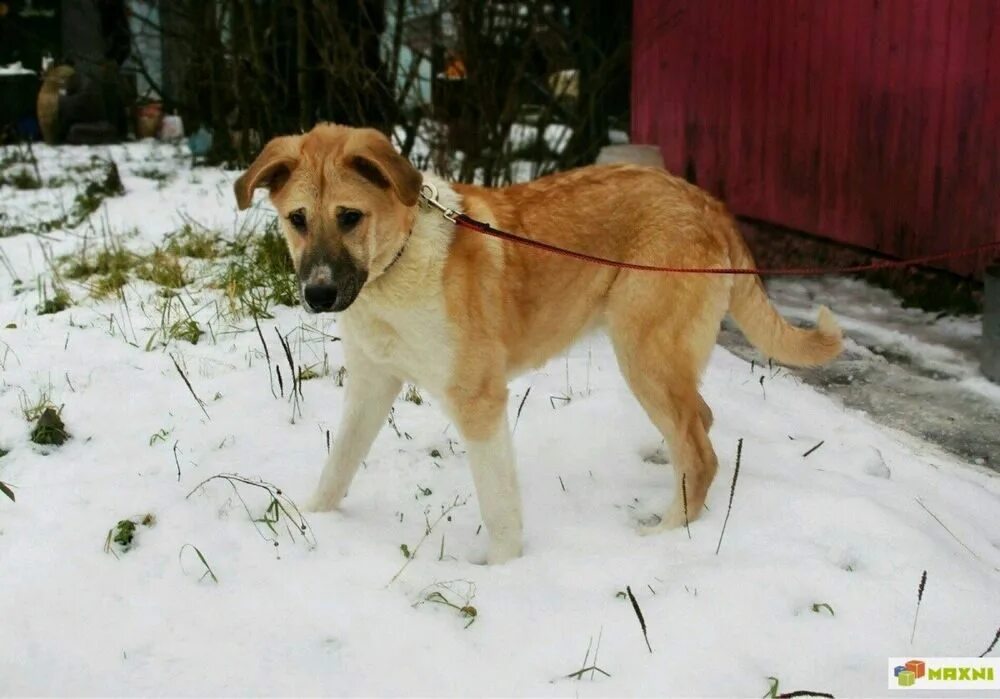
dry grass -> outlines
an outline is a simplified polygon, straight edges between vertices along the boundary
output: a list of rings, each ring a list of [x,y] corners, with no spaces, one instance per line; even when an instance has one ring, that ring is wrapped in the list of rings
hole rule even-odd
[[[188,284],[184,269],[177,256],[157,248],[152,254],[143,259],[135,268],[136,277],[153,283],[159,286],[169,289],[180,289]]]

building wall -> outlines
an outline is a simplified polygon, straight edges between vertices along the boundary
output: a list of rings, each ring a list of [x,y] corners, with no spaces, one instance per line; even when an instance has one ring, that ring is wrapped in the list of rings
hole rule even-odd
[[[897,256],[919,256],[1000,239],[1000,0],[634,0],[632,140],[660,144],[667,167],[722,197],[736,213]],[[953,272],[980,275],[993,253],[944,263]]]

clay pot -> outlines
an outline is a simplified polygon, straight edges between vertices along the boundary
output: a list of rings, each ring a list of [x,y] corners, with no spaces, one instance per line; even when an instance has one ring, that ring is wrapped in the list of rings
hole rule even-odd
[[[139,139],[152,138],[156,137],[159,132],[163,116],[163,106],[161,102],[151,102],[136,106],[136,126],[135,124],[136,136]]]

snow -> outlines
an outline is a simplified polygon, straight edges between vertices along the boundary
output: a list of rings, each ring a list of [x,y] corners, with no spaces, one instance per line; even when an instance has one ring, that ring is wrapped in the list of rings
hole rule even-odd
[[[984,379],[979,369],[979,357],[982,320],[977,316],[948,316],[905,307],[886,289],[877,289],[857,279],[833,277],[820,277],[793,281],[777,279],[769,282],[769,291],[784,313],[790,317],[803,320],[810,319],[814,299],[834,298],[850,311],[840,318],[841,324],[850,335],[863,337],[885,353],[906,358],[926,371],[933,372],[959,380],[970,379],[970,385],[979,384],[975,379]]]
[[[317,545],[252,523],[230,485],[216,480],[188,495],[209,476],[230,472],[275,483],[295,502],[304,502],[319,473],[345,390],[330,376],[303,382],[299,413],[279,395],[252,320],[229,320],[216,312],[221,293],[196,279],[184,296],[206,334],[196,346],[178,340],[144,349],[159,328],[154,285],[134,281],[119,301],[95,301],[81,285],[66,281],[76,305],[56,315],[37,316],[36,278],[50,279],[49,258],[78,249],[84,237],[119,232],[128,248],[146,252],[190,218],[229,234],[267,218],[266,205],[238,217],[230,189],[237,173],[191,167],[182,150],[150,142],[100,149],[36,147],[43,176],[109,153],[119,164],[128,195],[109,200],[78,229],[0,239],[0,443],[0,480],[15,487],[16,504],[0,496],[0,672],[4,694],[304,695],[761,696],[777,676],[781,691],[808,689],[842,696],[885,695],[887,656],[978,656],[1000,625],[1000,536],[996,529],[1000,484],[995,474],[951,457],[928,443],[880,426],[784,373],[769,371],[716,348],[702,390],[716,417],[711,436],[721,463],[704,516],[684,530],[643,538],[636,529],[665,511],[674,486],[671,468],[646,459],[662,442],[620,378],[609,343],[601,335],[585,338],[562,357],[511,384],[511,423],[528,389],[515,432],[525,516],[525,556],[499,568],[480,565],[486,546],[460,438],[427,394],[420,405],[398,398],[392,427],[384,428],[339,513],[305,515]],[[287,336],[297,365],[338,370],[342,360],[336,319],[278,306],[260,325],[273,365],[284,361],[275,330]],[[73,438],[60,448],[33,445],[21,408],[44,393],[59,407]],[[49,199],[72,198],[76,182],[56,190],[0,191],[1,210],[12,220],[34,216]],[[135,546],[115,556],[104,552],[105,538],[118,520],[154,513],[155,525],[137,527]],[[725,536],[716,554],[741,437],[742,462]],[[432,521],[457,501],[394,583],[389,584]],[[914,641],[909,644],[918,584],[923,570],[929,575]],[[424,601],[435,589],[458,606],[475,606],[475,623],[452,607]],[[247,486],[239,490],[256,518],[262,516],[268,500]],[[570,679],[598,639],[597,672]],[[650,653],[624,589],[633,591],[648,625]],[[177,373],[174,357],[205,404],[206,417]],[[135,174],[152,166],[170,174],[165,183]],[[197,547],[219,579],[214,584],[187,543]],[[14,294],[13,274],[28,291]]]
[[[34,75],[35,71],[24,67],[21,62],[14,62],[4,66],[0,66],[0,76],[9,76]]]

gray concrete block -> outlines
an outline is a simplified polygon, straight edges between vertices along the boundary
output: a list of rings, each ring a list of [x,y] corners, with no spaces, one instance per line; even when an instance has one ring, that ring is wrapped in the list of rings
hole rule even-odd
[[[597,157],[596,164],[604,164],[625,163],[664,168],[664,163],[661,152],[658,146],[650,145],[626,144],[622,145],[611,145],[603,147]]]

